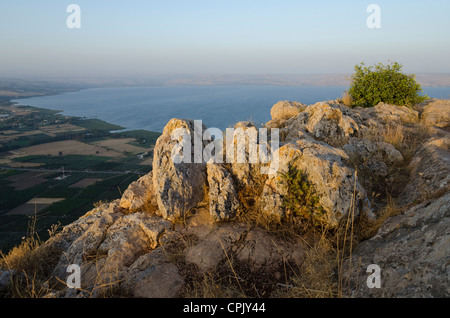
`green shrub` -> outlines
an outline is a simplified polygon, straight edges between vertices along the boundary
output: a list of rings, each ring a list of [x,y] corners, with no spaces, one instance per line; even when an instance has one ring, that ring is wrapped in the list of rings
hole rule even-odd
[[[424,101],[429,98],[426,96],[421,96],[422,88],[416,81],[414,75],[406,75],[401,72],[402,67],[399,63],[395,62],[388,65],[384,65],[380,63],[374,66],[367,67],[364,63],[355,66],[355,74],[352,75],[352,83],[348,92],[352,99],[354,106],[372,107],[381,102],[401,106],[411,106]]]
[[[326,213],[322,206],[320,205],[318,196],[313,185],[309,183],[303,171],[291,165],[286,173],[280,173],[282,179],[281,181],[286,187],[287,193],[284,198],[283,204],[287,212],[299,217],[302,222],[316,226],[320,225],[324,220]]]

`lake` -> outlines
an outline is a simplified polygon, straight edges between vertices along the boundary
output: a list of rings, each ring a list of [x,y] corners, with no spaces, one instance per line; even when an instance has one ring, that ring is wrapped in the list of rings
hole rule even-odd
[[[37,97],[13,100],[22,105],[27,105],[56,110],[61,110],[63,115],[93,118],[97,118],[113,124],[118,124],[129,130],[142,129],[161,132],[168,121],[172,118],[182,118],[200,120],[208,127],[216,127],[223,130],[240,121],[250,120],[257,124],[264,123],[270,120],[270,111],[272,106],[279,101],[283,100],[296,101],[309,105],[320,101],[333,100],[341,97],[347,87],[335,86],[303,86],[299,87],[289,86],[156,86],[152,87],[96,88],[50,96]],[[440,98],[450,98],[450,87],[423,87],[424,93],[431,97]]]

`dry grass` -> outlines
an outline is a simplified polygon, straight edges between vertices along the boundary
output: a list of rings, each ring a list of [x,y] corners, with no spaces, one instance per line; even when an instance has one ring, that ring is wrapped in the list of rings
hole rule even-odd
[[[357,228],[356,227],[357,232],[356,235],[359,241],[365,240],[370,238],[374,236],[382,225],[383,225],[386,220],[393,216],[400,214],[404,209],[398,206],[395,201],[392,197],[388,195],[387,200],[387,204],[378,214],[377,218],[374,220],[369,220],[365,217],[361,217],[358,221]]]
[[[340,298],[345,295],[348,287],[348,282],[347,273],[351,272],[351,267],[357,265],[351,263],[352,254],[359,242],[373,237],[381,226],[386,220],[402,211],[395,203],[391,196],[389,198],[388,203],[380,213],[376,220],[370,220],[364,215],[355,218],[354,194],[352,200],[353,204],[347,218],[343,219],[337,227],[316,229],[308,233],[304,233],[300,235],[296,232],[297,238],[301,239],[305,248],[305,258],[303,264],[297,268],[291,268],[291,277],[289,283],[282,286],[271,295],[275,297],[314,298]]]
[[[11,272],[11,280],[9,289],[5,295],[6,297],[19,298],[38,298],[44,296],[50,290],[50,275],[54,265],[59,258],[60,252],[54,248],[45,246],[35,231],[36,219],[34,217],[30,223],[28,236],[23,240],[21,244],[13,248],[6,255],[0,252],[0,267]],[[50,237],[54,236],[58,230],[58,226],[54,224],[49,231]]]
[[[337,258],[336,250],[332,241],[324,234],[311,243],[306,243],[305,259],[301,266],[297,268],[290,268],[292,274],[289,282],[283,285],[279,284],[279,288],[272,294],[273,297],[290,298],[334,298],[338,296],[338,283],[335,277],[335,269],[337,266]]]
[[[353,106],[353,99],[349,93],[347,92],[345,92],[342,97],[342,99],[341,99],[343,104],[350,107]]]
[[[403,126],[401,125],[388,125],[384,131],[382,133],[382,139],[386,142],[392,144],[395,148],[399,150],[403,148],[404,148],[404,140],[405,136],[404,135]]]
[[[218,278],[211,273],[203,274],[201,278],[192,282],[192,286],[187,286],[184,296],[188,298],[245,298],[245,295],[236,287],[232,284],[229,283],[230,277]]]

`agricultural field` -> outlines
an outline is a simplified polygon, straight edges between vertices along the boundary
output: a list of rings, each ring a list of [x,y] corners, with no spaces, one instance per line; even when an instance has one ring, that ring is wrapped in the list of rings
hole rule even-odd
[[[109,132],[112,130],[120,130],[124,128],[95,119],[85,119],[62,116],[56,111],[42,109],[26,106],[17,106],[7,102],[0,105],[1,114],[9,114],[0,120],[0,251],[5,252],[20,242],[22,238],[28,235],[30,223],[35,224],[36,230],[41,239],[45,238],[48,230],[55,224],[64,225],[72,222],[93,208],[95,203],[116,200],[125,191],[129,184],[150,171],[153,147],[160,133],[144,131]]]
[[[103,148],[106,150],[111,150],[117,152],[121,154],[128,153],[137,155],[145,151],[145,149],[141,147],[130,144],[134,141],[134,138],[120,138],[116,139],[107,139],[99,141],[94,142],[93,145]]]
[[[33,146],[21,148],[16,150],[12,150],[13,155],[12,158],[22,157],[29,156],[51,156],[74,155],[86,155],[114,157],[119,157],[123,155],[123,154],[113,149],[109,149],[89,144],[75,140],[65,140],[61,141],[51,142]]]

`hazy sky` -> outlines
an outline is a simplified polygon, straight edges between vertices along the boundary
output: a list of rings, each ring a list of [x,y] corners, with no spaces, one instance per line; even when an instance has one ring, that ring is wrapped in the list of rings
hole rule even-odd
[[[0,0],[0,76],[143,76],[161,73],[271,73],[290,74],[313,73],[352,73],[354,65],[364,60],[370,64],[392,60],[400,62],[408,72],[450,72],[450,0],[420,0],[370,1],[352,0],[339,1],[267,0],[74,0]],[[66,24],[68,5],[74,3],[81,7],[81,29],[69,29]],[[369,29],[365,23],[370,14],[365,11],[371,3],[381,6],[381,29]]]

